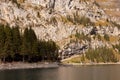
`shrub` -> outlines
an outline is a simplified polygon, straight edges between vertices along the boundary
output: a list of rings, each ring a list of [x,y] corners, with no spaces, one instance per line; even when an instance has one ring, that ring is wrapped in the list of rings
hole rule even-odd
[[[86,57],[87,59],[92,61],[93,62],[117,62],[118,61],[114,54],[112,49],[104,47],[100,47],[102,48],[90,49],[85,53],[86,55]]]
[[[108,41],[110,40],[109,36],[106,34],[105,33],[104,38],[107,42]]]

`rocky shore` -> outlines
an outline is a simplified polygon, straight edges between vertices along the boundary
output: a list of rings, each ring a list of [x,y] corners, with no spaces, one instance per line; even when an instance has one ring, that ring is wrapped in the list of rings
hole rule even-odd
[[[120,64],[120,62],[114,63],[47,63],[49,62],[41,63],[26,63],[20,62],[17,62],[13,63],[0,63],[0,70],[5,70],[10,69],[8,70],[15,69],[27,69],[40,68],[56,68],[60,66],[83,66],[96,65],[115,65]]]
[[[120,66],[120,62],[114,63],[110,62],[106,63],[101,63],[103,62],[99,63],[64,63],[61,65],[68,66],[82,66],[87,65],[85,66],[90,65],[118,65],[119,64]]]
[[[50,63],[46,62],[42,63],[25,63],[19,62],[16,62],[12,63],[0,63],[0,70],[13,69],[26,69],[39,68],[54,68],[59,67],[58,63]]]

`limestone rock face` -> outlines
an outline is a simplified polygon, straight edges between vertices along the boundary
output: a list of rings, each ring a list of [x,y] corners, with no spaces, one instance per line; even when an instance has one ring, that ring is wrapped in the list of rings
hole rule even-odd
[[[107,14],[112,18],[109,18],[113,21],[118,22],[116,23],[120,24],[120,14],[119,16],[120,12],[120,0],[101,0],[103,1],[99,0],[96,0],[106,13]]]
[[[17,0],[15,3],[14,0],[0,0],[0,23],[4,24],[8,24],[12,27],[17,25],[20,26],[20,29],[24,30],[25,28],[31,26],[35,31],[39,39],[43,39],[47,40],[51,39],[57,42],[59,42],[59,41],[64,43],[64,40],[69,43],[71,40],[66,41],[71,35],[75,35],[76,33],[77,32],[81,34],[83,34],[90,37],[91,38],[93,38],[93,35],[91,35],[91,32],[95,26],[97,29],[95,36],[97,34],[104,36],[104,34],[106,34],[110,36],[118,36],[120,33],[119,29],[116,27],[112,27],[112,25],[107,22],[105,24],[105,21],[109,20],[109,17],[99,5],[93,0]],[[93,49],[95,46],[100,46],[104,44],[100,41],[96,40],[95,41],[91,39],[91,43],[90,45],[88,41],[83,41],[82,43],[83,47],[85,43],[86,44],[90,46],[93,42],[94,45],[92,45]]]

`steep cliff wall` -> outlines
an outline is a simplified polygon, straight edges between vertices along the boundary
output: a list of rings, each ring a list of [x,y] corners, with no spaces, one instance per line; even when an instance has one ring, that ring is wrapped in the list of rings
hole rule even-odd
[[[51,39],[57,42],[61,45],[66,45],[66,44],[71,42],[71,36],[73,36],[77,34],[75,33],[83,34],[91,39],[91,42],[84,40],[83,40],[82,44],[85,43],[91,43],[89,44],[90,46],[95,39],[95,43],[94,44],[98,46],[99,45],[98,42],[99,44],[97,37],[96,39],[92,38],[97,35],[90,33],[93,31],[95,27],[97,30],[95,33],[98,35],[103,36],[107,34],[109,37],[112,36],[119,36],[120,32],[119,31],[118,26],[115,25],[111,23],[111,18],[101,7],[98,3],[93,0],[16,0],[0,0],[0,23],[4,24],[8,24],[12,27],[17,25],[20,26],[20,29],[24,30],[25,27],[29,27],[30,26],[34,29],[36,33],[38,38],[47,40]],[[105,42],[101,40],[102,42],[102,44],[109,44],[109,42]],[[118,43],[115,41],[113,41],[113,43]],[[75,37],[74,40],[76,39]]]

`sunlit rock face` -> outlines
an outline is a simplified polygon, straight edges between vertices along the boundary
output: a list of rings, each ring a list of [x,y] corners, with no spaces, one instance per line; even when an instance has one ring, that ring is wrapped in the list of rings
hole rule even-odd
[[[72,35],[76,34],[76,32],[83,33],[86,35],[88,35],[94,26],[92,25],[87,25],[85,26],[81,24],[77,24],[80,22],[76,20],[83,16],[90,19],[91,22],[95,23],[99,21],[105,21],[109,18],[102,8],[95,3],[94,0],[17,0],[15,3],[14,0],[0,0],[0,23],[4,24],[8,24],[11,26],[16,26],[16,25],[20,26],[20,27],[23,31],[25,27],[27,27],[31,26],[35,31],[39,39],[43,39],[47,40],[51,39],[55,41],[60,41],[67,38]],[[100,31],[102,35],[102,29],[98,27],[99,33]],[[118,29],[115,29],[115,31],[118,31],[118,32],[115,33],[115,35],[117,35],[119,34]],[[110,34],[108,33],[110,32],[106,31],[107,34]],[[109,27],[109,25],[105,25],[108,27]],[[76,24],[75,20],[76,21],[78,22]],[[69,20],[72,19],[72,21]],[[114,35],[114,33],[113,34]]]
[[[102,9],[103,7],[103,9],[106,13],[106,14],[110,16],[112,21],[116,21],[119,25],[120,23],[120,0],[96,0],[96,2],[98,2],[101,7]]]

